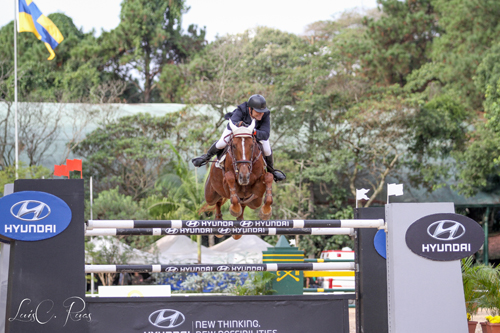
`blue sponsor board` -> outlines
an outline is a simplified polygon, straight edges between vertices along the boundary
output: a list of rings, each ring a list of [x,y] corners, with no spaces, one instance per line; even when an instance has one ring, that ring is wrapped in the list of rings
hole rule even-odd
[[[50,238],[55,236],[65,230],[68,226],[72,218],[72,212],[68,205],[61,199],[53,195],[44,192],[30,191],[18,192],[0,198],[0,213],[2,217],[0,224],[0,234],[11,239],[26,241],[36,241]]]

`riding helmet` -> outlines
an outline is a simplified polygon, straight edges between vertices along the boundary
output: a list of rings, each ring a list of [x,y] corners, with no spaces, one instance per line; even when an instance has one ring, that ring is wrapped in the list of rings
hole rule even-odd
[[[263,113],[269,111],[267,107],[266,106],[266,102],[265,98],[262,95],[256,94],[250,97],[248,101],[247,106],[252,108],[256,111],[260,113]]]

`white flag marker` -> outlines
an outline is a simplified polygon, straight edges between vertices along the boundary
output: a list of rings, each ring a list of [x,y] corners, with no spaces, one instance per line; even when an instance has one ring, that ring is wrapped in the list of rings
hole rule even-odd
[[[365,194],[371,190],[367,189],[356,189],[356,208],[358,208],[358,201],[361,200],[369,200],[368,196]]]
[[[403,184],[388,184],[387,191],[387,203],[389,203],[389,196],[399,196],[403,195]]]

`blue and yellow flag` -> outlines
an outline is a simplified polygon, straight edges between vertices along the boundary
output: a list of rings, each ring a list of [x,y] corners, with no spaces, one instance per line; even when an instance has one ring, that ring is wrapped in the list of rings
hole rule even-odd
[[[35,34],[37,38],[45,43],[45,45],[50,53],[48,60],[54,60],[55,54],[54,50],[64,38],[55,24],[47,17],[41,13],[41,12],[32,0],[19,0],[19,32],[31,32]]]

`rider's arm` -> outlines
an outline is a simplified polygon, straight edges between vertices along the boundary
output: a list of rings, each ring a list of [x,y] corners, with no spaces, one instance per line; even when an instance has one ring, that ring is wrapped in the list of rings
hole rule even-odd
[[[270,135],[271,126],[270,125],[270,112],[266,112],[263,117],[261,121],[260,125],[258,129],[256,129],[256,137],[258,141],[264,141],[269,139]]]
[[[236,108],[232,113],[230,120],[231,121],[236,125],[237,124],[241,121],[243,121],[244,116],[242,111],[238,108]],[[228,123],[227,128],[230,129],[231,129]]]

